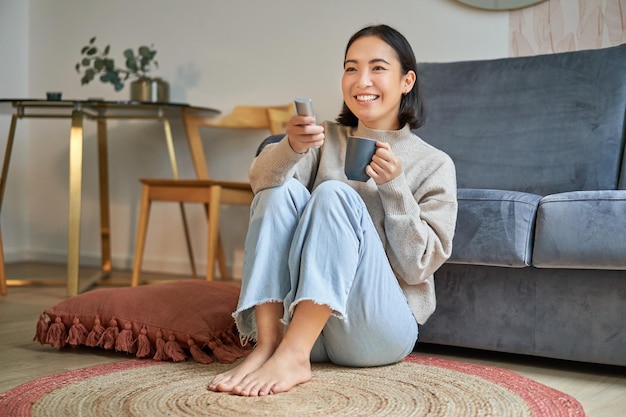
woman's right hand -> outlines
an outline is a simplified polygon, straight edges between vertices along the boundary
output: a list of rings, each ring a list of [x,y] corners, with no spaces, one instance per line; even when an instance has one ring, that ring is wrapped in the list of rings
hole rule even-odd
[[[304,116],[294,115],[289,121],[286,128],[289,143],[294,152],[302,154],[307,152],[309,148],[323,145],[325,136],[323,127],[316,124],[316,118],[313,116]]]

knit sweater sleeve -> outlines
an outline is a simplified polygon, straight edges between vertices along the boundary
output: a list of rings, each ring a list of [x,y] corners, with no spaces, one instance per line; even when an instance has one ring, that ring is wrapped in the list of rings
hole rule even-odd
[[[384,231],[386,239],[386,250],[391,265],[396,275],[409,285],[419,284],[427,280],[450,257],[457,213],[456,186],[456,176],[453,162],[445,153],[432,149],[432,153],[423,159],[429,162],[419,165],[419,173],[405,172],[394,180],[378,186],[385,215],[384,220]]]
[[[297,153],[291,148],[286,134],[283,139],[276,143],[267,145],[263,150],[253,161],[249,170],[249,178],[254,194],[264,189],[280,185],[284,183],[289,179],[294,177],[303,183],[310,191],[316,173],[319,149],[309,149],[306,153],[302,154]]]

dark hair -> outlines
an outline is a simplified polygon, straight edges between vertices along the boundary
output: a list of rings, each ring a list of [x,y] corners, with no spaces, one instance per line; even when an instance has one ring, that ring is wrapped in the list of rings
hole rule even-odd
[[[344,57],[345,58],[350,47],[355,41],[363,37],[370,36],[374,36],[384,41],[394,49],[400,62],[403,74],[405,74],[412,70],[416,75],[415,83],[411,91],[402,97],[399,110],[398,119],[401,127],[408,123],[412,129],[418,128],[424,124],[425,118],[425,111],[423,101],[420,93],[418,72],[417,71],[417,63],[412,49],[406,38],[398,31],[386,25],[377,25],[363,28],[354,34],[350,39],[346,47]],[[358,126],[358,119],[347,106],[344,101],[342,110],[336,121],[342,125],[351,126]]]

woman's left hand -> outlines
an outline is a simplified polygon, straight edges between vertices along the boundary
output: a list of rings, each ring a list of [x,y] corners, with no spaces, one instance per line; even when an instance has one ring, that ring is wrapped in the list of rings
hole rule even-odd
[[[370,164],[366,168],[366,172],[378,185],[386,183],[398,177],[402,173],[403,169],[400,160],[393,152],[390,145],[388,143],[377,141],[376,145],[377,148]]]

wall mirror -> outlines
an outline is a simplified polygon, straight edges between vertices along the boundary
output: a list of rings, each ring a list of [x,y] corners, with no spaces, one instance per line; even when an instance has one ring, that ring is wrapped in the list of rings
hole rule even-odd
[[[542,2],[547,0],[456,0],[459,2],[470,6],[479,8],[487,10],[508,10],[521,8],[531,6]]]

